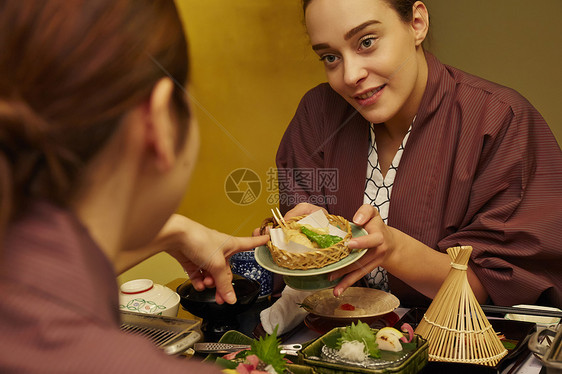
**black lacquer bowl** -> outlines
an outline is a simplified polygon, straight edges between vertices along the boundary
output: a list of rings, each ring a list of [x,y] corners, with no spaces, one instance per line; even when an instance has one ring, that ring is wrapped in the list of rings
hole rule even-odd
[[[224,332],[238,328],[239,324],[236,316],[248,310],[256,301],[260,291],[260,283],[254,280],[250,279],[234,274],[232,283],[238,301],[234,304],[225,303],[221,304],[216,304],[215,294],[216,288],[208,288],[202,291],[196,291],[189,280],[180,285],[176,290],[180,297],[180,303],[183,308],[192,314],[203,319],[201,327],[203,331],[209,338],[220,337]]]

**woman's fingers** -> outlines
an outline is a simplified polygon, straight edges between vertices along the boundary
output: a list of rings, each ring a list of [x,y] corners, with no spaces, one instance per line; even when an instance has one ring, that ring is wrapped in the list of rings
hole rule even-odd
[[[211,288],[215,287],[215,282],[212,276],[211,275],[207,275],[203,278],[203,282],[206,288]]]
[[[192,274],[188,273],[189,278],[194,288],[198,291],[202,291],[206,288],[204,283],[202,274],[198,272],[196,272]]]
[[[298,216],[311,214],[312,213],[318,210],[322,210],[327,214],[328,214],[326,210],[323,208],[307,203],[299,203],[299,204],[285,214],[284,218],[287,219]]]
[[[358,281],[365,275],[367,274],[378,265],[377,265],[376,261],[372,261],[363,266],[360,266],[343,277],[341,281],[337,284],[333,291],[334,296],[339,297],[346,289],[354,284]],[[333,272],[331,276],[335,274],[337,272]]]
[[[209,271],[212,277],[208,277],[213,280],[213,284],[216,288],[216,302],[219,304],[226,302],[233,305],[236,301],[236,297],[232,283],[232,273],[229,266],[224,266],[218,267],[213,269]]]
[[[217,304],[224,304],[225,300],[222,298],[221,294],[217,291],[215,294],[215,300]]]
[[[342,278],[342,280],[334,287],[333,294],[335,297],[339,297],[346,289],[354,284],[359,280],[361,279],[363,275],[358,272],[352,272]]]
[[[266,244],[270,238],[269,235],[258,235],[260,236],[244,237],[236,237],[236,249],[234,253],[253,249],[259,246]]]
[[[382,233],[378,232],[374,232],[367,235],[353,238],[348,243],[349,248],[354,249],[362,249],[369,248],[372,250],[377,247],[384,243],[384,237]]]
[[[252,237],[253,236],[255,237],[260,236],[260,228],[255,228],[252,233]]]
[[[353,218],[353,222],[358,225],[363,226],[373,218],[379,215],[378,210],[373,206],[368,204],[364,204],[357,210]]]
[[[341,269],[336,270],[330,273],[329,279],[333,280],[342,277],[350,273],[360,271],[363,275],[367,274],[375,268],[380,266],[380,261],[379,257],[375,254],[369,256],[369,252],[358,261],[357,261]]]
[[[223,239],[217,242],[218,246],[218,249],[222,250],[225,257],[229,257],[236,253],[251,250],[267,243],[269,239],[269,235],[258,235],[260,236],[244,237],[240,237],[228,236],[227,239]]]
[[[232,304],[236,302],[236,296],[232,284],[232,273],[226,263],[221,266],[214,266],[212,271],[211,269],[207,270],[199,269],[188,272],[188,275],[194,288],[198,291],[202,291],[208,288],[216,288],[215,297],[217,303],[222,304],[225,302]]]
[[[354,263],[349,265],[344,268],[336,270],[330,273],[329,278],[330,280],[334,280],[342,277],[352,272],[359,270],[365,269],[365,265],[362,264],[358,261]]]

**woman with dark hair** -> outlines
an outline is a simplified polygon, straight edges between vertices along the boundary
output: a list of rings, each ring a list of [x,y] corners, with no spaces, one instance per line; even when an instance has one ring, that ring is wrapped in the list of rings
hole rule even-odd
[[[236,252],[263,244],[268,237],[236,238],[212,230],[174,213],[184,192],[196,159],[199,144],[197,124],[190,112],[183,84],[187,84],[188,70],[187,47],[183,29],[173,0],[129,0],[54,0],[39,2],[0,0],[0,216],[0,358],[0,372],[107,373],[136,372],[218,372],[215,367],[168,357],[145,339],[122,333],[119,328],[118,297],[115,275],[157,252],[168,251],[184,266],[196,288],[216,287],[217,302],[235,303],[236,299],[231,283],[232,277],[226,258]]]
[[[281,142],[277,155],[277,165],[284,179],[280,181],[280,208],[290,216],[305,214],[320,208],[345,217],[364,227],[369,235],[349,241],[350,248],[369,248],[367,254],[353,264],[332,274],[333,278],[345,276],[333,290],[336,295],[365,276],[370,286],[388,290],[397,295],[404,305],[427,305],[438,291],[450,268],[450,259],[444,250],[459,245],[473,246],[473,250],[467,273],[472,288],[479,301],[504,305],[540,303],[562,307],[562,249],[559,232],[562,214],[562,153],[546,122],[527,100],[514,91],[443,64],[421,46],[430,28],[428,10],[423,2],[411,0],[304,0],[305,21],[312,47],[324,65],[328,82],[312,89],[303,98]],[[312,190],[299,179],[299,172],[309,170],[337,171],[337,185],[324,184]]]

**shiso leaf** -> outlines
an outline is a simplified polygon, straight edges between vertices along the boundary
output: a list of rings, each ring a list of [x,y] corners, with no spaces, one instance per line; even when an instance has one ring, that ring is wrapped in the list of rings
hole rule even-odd
[[[267,335],[264,337],[260,337],[259,340],[253,340],[251,344],[251,348],[248,352],[248,354],[255,354],[261,361],[272,366],[278,374],[282,374],[286,368],[286,362],[284,359],[285,355],[280,352],[281,350],[279,346],[281,342],[277,337],[277,330],[278,326],[277,325],[271,335]]]
[[[380,351],[375,340],[375,335],[373,331],[368,324],[358,321],[357,324],[352,323],[343,330],[341,336],[338,340],[336,347],[337,349],[341,349],[341,345],[346,341],[356,341],[363,342],[368,351],[368,355],[374,358],[380,358]]]

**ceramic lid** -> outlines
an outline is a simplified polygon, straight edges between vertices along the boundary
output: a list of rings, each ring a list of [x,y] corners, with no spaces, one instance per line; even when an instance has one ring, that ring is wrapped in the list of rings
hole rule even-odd
[[[137,294],[141,293],[146,292],[153,288],[154,284],[152,280],[148,279],[137,279],[125,283],[121,285],[120,290],[124,294]]]
[[[121,284],[119,296],[120,309],[133,312],[149,314],[161,314],[170,309],[178,308],[180,298],[178,294],[167,287],[158,284],[154,284],[152,280],[146,279],[137,279]]]

